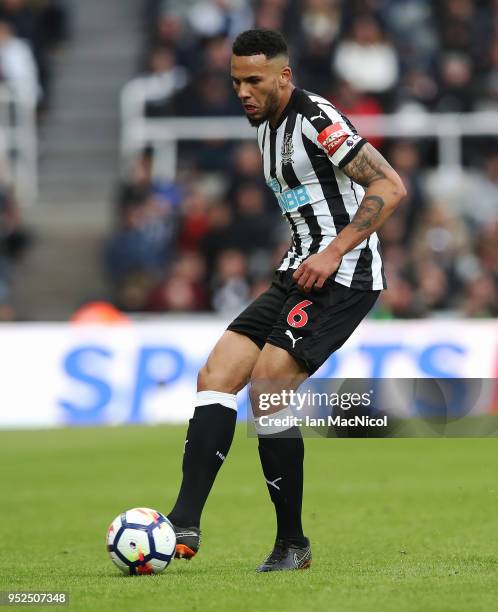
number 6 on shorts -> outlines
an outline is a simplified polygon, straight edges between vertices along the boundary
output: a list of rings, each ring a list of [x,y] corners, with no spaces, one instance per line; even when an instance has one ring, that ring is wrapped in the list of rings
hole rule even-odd
[[[287,324],[294,328],[299,328],[303,327],[307,324],[308,320],[308,314],[303,310],[312,304],[312,302],[308,300],[303,300],[294,306],[289,313],[287,317]]]

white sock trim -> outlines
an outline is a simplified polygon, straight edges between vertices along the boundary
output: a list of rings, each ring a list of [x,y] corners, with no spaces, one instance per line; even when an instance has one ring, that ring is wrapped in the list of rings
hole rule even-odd
[[[201,391],[197,393],[197,399],[195,405],[195,407],[208,405],[213,404],[220,404],[226,407],[237,411],[236,395],[222,392],[212,391]]]
[[[254,419],[255,430],[258,435],[269,435],[283,432],[290,429],[296,425],[294,412],[290,406],[278,411],[270,414],[266,414]]]

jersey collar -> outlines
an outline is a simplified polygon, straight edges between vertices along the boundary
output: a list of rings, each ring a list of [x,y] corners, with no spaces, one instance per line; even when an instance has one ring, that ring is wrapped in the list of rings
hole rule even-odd
[[[269,127],[273,131],[277,131],[289,114],[290,110],[293,108],[297,94],[298,88],[294,87],[288,102],[281,114],[275,127],[272,127],[269,121],[268,122]]]

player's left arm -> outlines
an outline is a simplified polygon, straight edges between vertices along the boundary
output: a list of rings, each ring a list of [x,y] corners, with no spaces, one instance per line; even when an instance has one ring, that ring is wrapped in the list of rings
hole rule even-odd
[[[406,190],[400,177],[381,154],[370,144],[366,143],[352,160],[341,169],[352,180],[366,189],[365,194],[354,217],[351,221],[323,251],[308,258],[301,264],[294,274],[294,278],[301,289],[308,291],[315,287],[321,289],[328,277],[332,275],[338,268],[344,255],[356,247],[380,227],[392,213],[406,195]]]

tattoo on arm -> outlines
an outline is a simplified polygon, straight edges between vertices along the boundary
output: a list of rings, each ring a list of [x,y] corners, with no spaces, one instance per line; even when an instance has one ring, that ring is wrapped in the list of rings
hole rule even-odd
[[[371,145],[367,142],[358,153],[353,160],[344,166],[343,170],[345,174],[355,182],[364,187],[368,187],[374,181],[387,178],[387,174],[393,170],[389,164],[381,154]]]
[[[369,230],[378,219],[384,207],[385,203],[381,197],[372,195],[365,198],[360,205],[354,217],[351,222],[352,226],[359,231]]]

